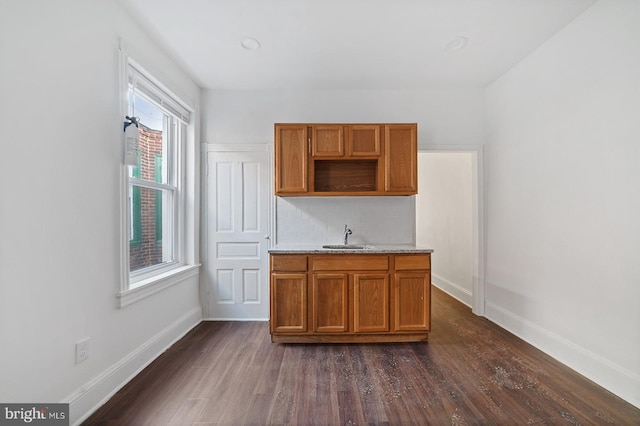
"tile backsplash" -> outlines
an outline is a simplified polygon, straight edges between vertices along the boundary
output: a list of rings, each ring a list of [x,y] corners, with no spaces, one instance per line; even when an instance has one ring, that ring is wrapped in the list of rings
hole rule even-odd
[[[346,223],[353,233],[349,237],[349,243],[372,244],[415,244],[415,198],[411,196],[370,196],[366,197],[276,197],[276,244],[341,244],[343,240],[343,231]]]

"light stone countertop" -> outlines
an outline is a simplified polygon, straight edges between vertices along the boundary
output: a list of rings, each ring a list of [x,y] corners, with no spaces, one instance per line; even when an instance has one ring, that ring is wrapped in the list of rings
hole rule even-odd
[[[340,254],[344,253],[353,254],[377,254],[386,253],[390,254],[399,253],[432,253],[433,249],[424,248],[409,244],[352,244],[366,246],[362,249],[334,248],[323,248],[323,244],[279,244],[269,249],[269,253],[274,254]]]

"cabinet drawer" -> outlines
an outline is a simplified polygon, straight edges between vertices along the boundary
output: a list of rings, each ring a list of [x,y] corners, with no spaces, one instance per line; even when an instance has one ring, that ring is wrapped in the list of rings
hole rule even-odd
[[[316,256],[311,258],[311,267],[313,271],[352,271],[359,270],[376,271],[389,270],[389,265],[388,256],[382,255],[336,255]]]
[[[307,271],[307,257],[299,255],[271,255],[271,271]]]
[[[430,254],[413,254],[411,255],[396,255],[395,260],[395,270],[419,270],[430,269]]]

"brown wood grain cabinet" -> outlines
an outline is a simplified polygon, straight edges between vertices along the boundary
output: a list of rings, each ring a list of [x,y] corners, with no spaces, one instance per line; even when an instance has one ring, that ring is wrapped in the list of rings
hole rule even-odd
[[[431,283],[430,266],[430,256],[422,254],[414,255],[397,255],[395,259],[394,290],[394,331],[430,331],[430,303],[424,303],[425,300],[430,300]]]
[[[354,157],[377,157],[381,155],[381,126],[377,124],[354,124],[349,126],[348,151],[349,156]]]
[[[318,333],[344,333],[349,331],[348,306],[348,275],[343,273],[317,273],[313,275],[313,289],[311,298],[313,327],[313,332]]]
[[[389,275],[378,273],[359,273],[353,275],[353,331],[356,333],[377,333],[389,331],[389,314],[390,310],[389,301]]]
[[[416,126],[412,125],[385,125],[385,191],[393,193],[417,193],[417,137]]]
[[[427,340],[430,327],[430,253],[414,254],[309,254],[305,255],[271,254],[271,307],[270,328],[273,342],[374,342],[419,341]]]
[[[311,155],[316,158],[329,157],[341,157],[345,156],[344,129],[344,125],[316,125],[310,126],[311,132],[310,145],[311,143]]]
[[[307,275],[304,273],[272,273],[271,280],[271,313],[272,317],[271,326],[271,331],[279,333],[294,333],[305,332],[308,330],[307,323]]]
[[[307,155],[308,148],[307,125],[282,125],[275,128],[275,144],[274,148],[275,164],[275,193],[281,195],[286,195],[305,194],[309,191],[308,184],[308,174],[307,170],[308,164]]]
[[[296,124],[280,123],[275,125],[275,194],[281,196],[400,195],[412,195],[417,193],[417,124],[346,124],[300,123]]]
[[[399,272],[395,274],[394,296],[395,304],[394,306],[395,316],[394,326],[396,331],[417,331],[421,330],[428,331],[430,327],[430,317],[429,306],[423,302],[429,299],[430,286],[427,274],[420,272]]]
[[[270,308],[271,314],[270,329],[272,333],[304,333],[308,331],[307,299],[307,256],[291,255],[289,256],[277,256],[271,258],[270,295],[271,293]]]

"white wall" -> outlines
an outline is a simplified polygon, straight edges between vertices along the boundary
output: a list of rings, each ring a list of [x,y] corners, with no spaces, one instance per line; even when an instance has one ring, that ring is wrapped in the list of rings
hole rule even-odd
[[[207,143],[273,143],[274,133],[273,124],[279,122],[418,122],[418,146],[430,144],[448,145],[457,144],[483,144],[485,131],[484,110],[484,89],[431,89],[410,91],[404,90],[342,90],[292,91],[282,90],[260,91],[205,91],[203,96],[204,136]],[[411,197],[346,198],[342,197],[323,198],[319,201],[301,197],[291,197],[277,201],[277,242],[291,242],[290,237],[301,243],[339,243],[345,222],[353,229],[352,242],[387,243],[415,243],[414,215],[416,206]]]
[[[426,89],[422,90],[330,90],[306,91],[302,90],[288,91],[229,91],[209,90],[204,92],[203,98],[204,140],[209,143],[273,143],[274,133],[273,124],[279,122],[418,122],[418,142],[421,147],[427,144],[480,144],[484,142],[485,123],[484,112],[484,89]]]
[[[411,196],[368,197],[278,197],[276,201],[277,214],[276,229],[277,244],[342,244],[344,225],[353,231],[348,240],[350,244],[415,244],[414,201]]]
[[[432,283],[469,306],[472,305],[473,278],[474,272],[473,232],[474,208],[473,178],[474,163],[473,153],[465,152],[421,152],[418,157],[420,173],[419,178],[420,191],[416,198],[416,243],[420,246],[433,248],[436,254],[432,260]]]
[[[488,136],[487,161],[488,206],[487,211],[487,316],[640,408],[640,275],[640,60],[640,2],[633,0],[609,0],[598,2],[487,89]]]
[[[71,422],[78,420],[133,373],[201,319],[197,276],[125,308],[116,308],[116,294],[120,287],[119,232],[121,137],[118,37],[122,35],[140,63],[150,68],[181,96],[198,105],[200,89],[164,55],[161,51],[114,2],[95,0],[31,0],[0,3],[0,195],[0,402],[71,402]],[[75,366],[75,342],[90,337],[89,360]]]

